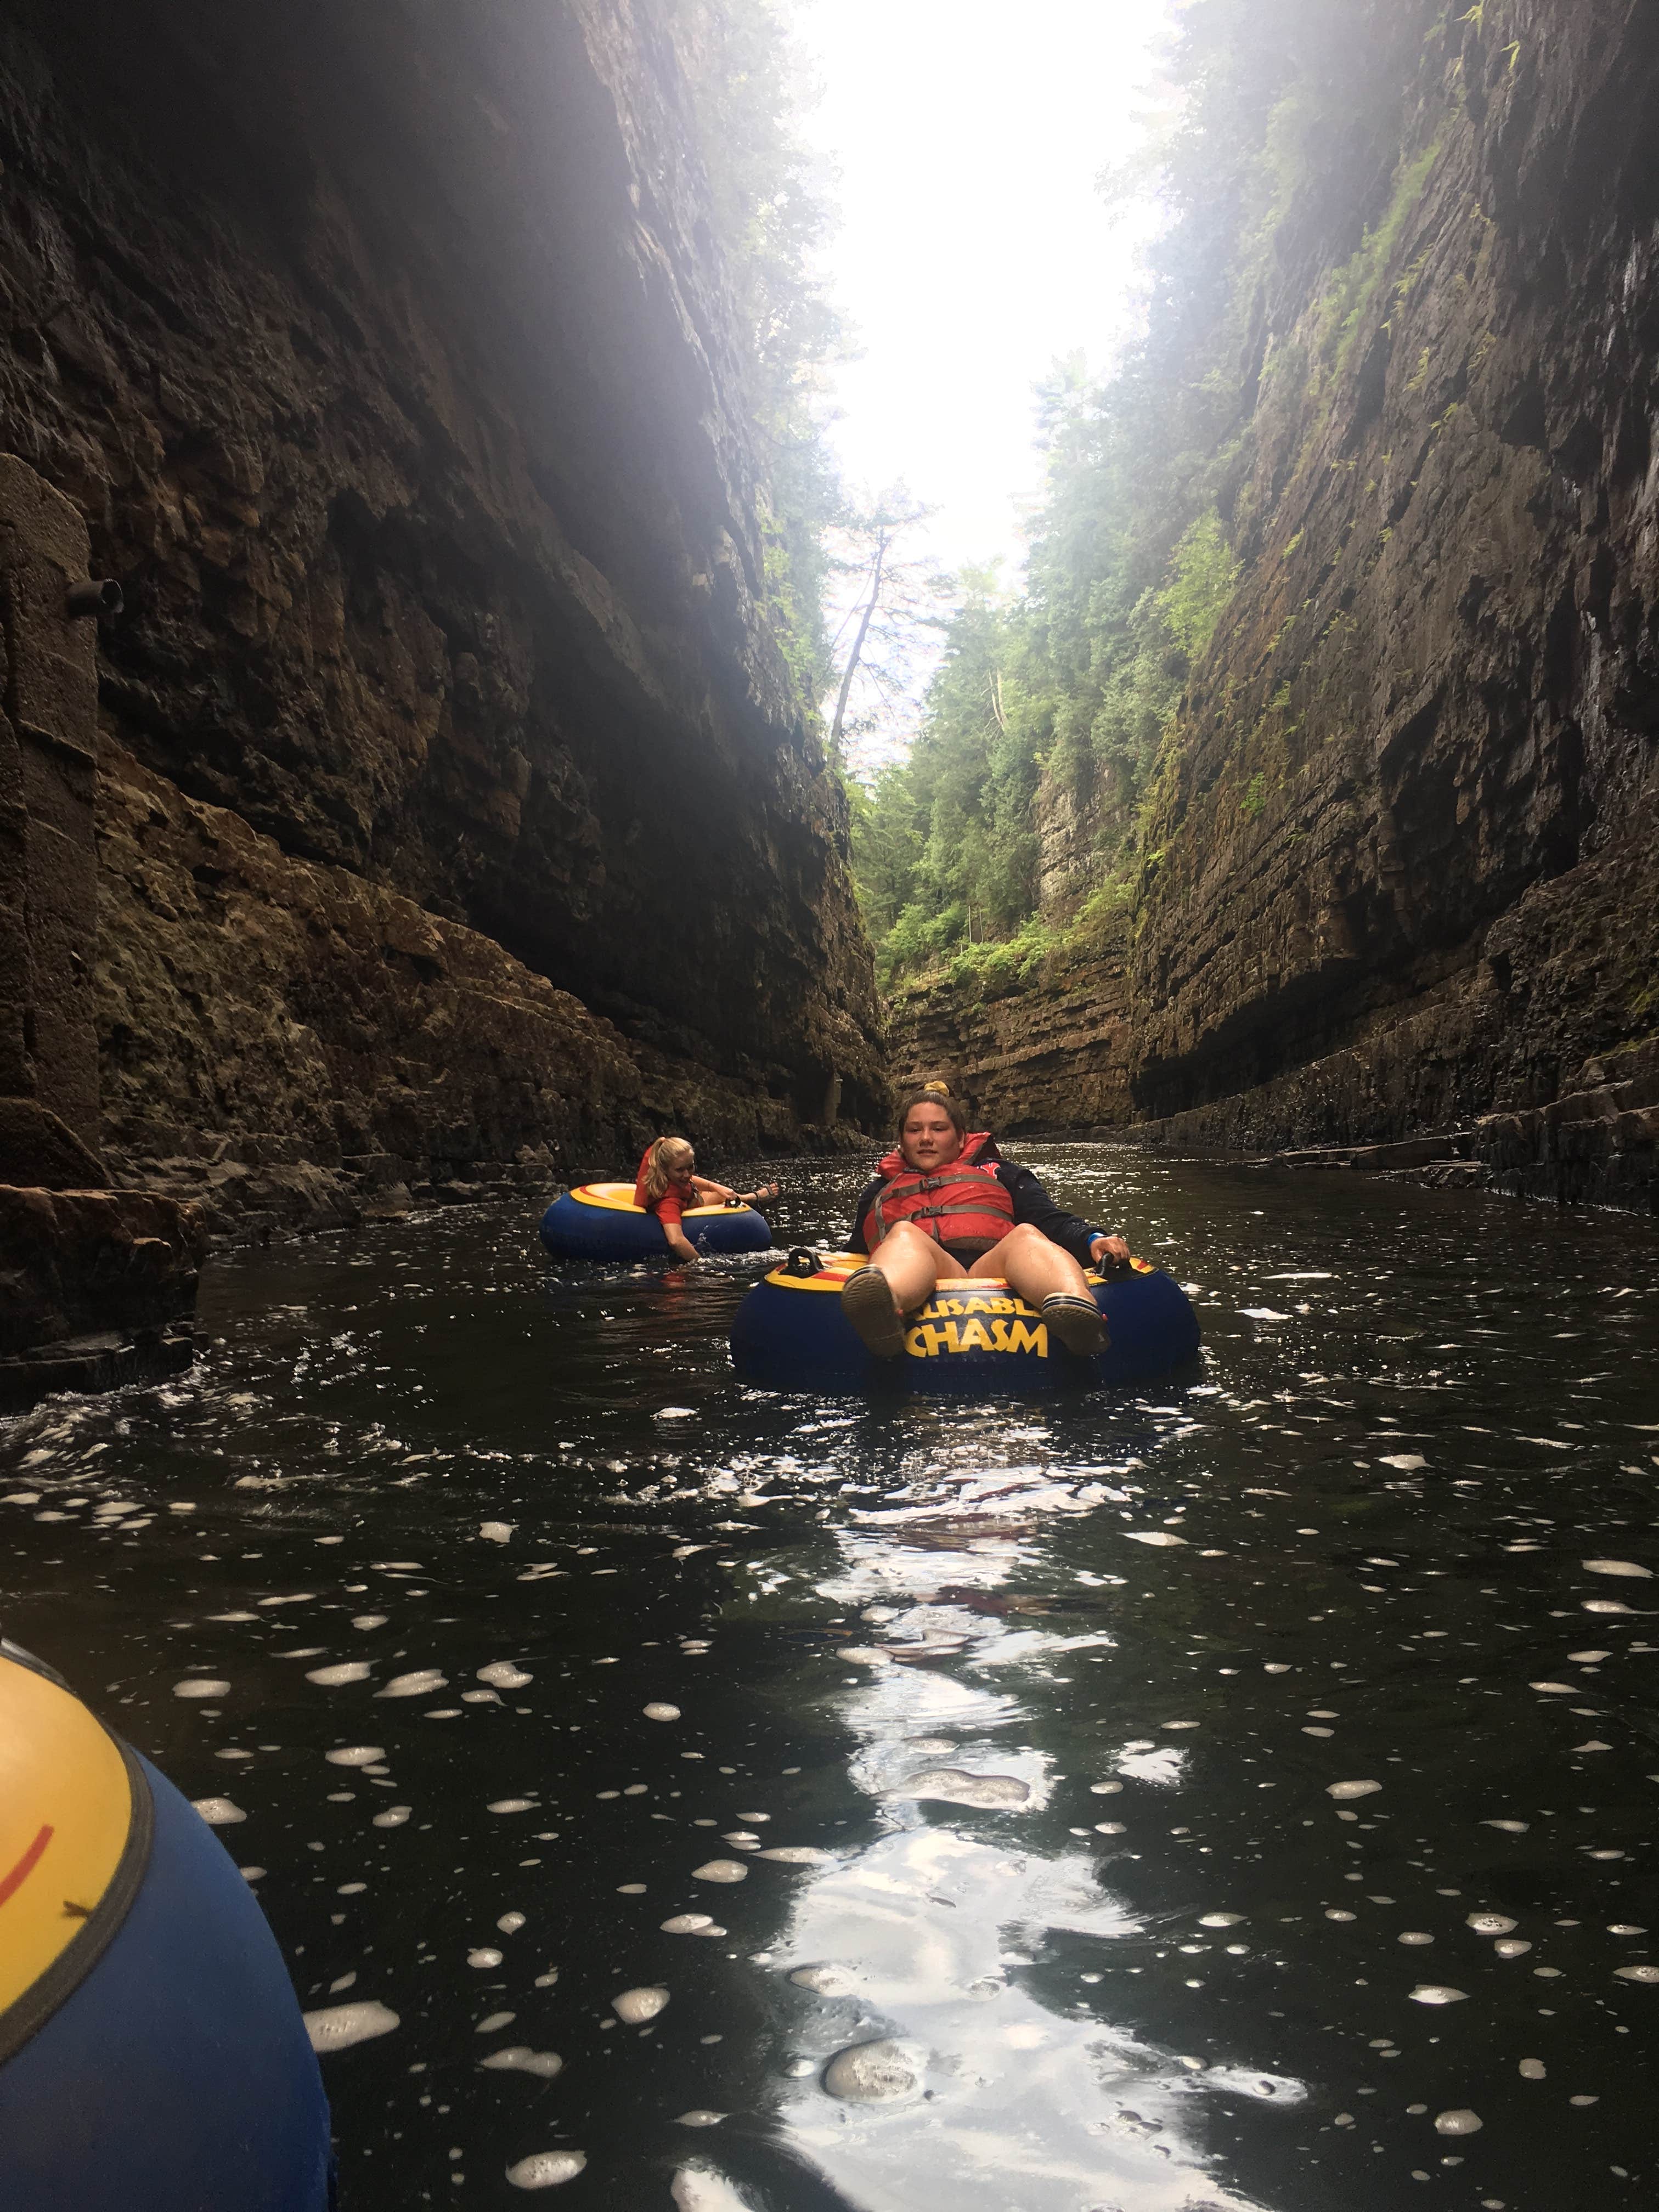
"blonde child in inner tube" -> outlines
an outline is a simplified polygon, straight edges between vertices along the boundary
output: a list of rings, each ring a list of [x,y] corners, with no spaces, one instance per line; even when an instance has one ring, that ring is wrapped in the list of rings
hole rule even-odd
[[[655,1139],[642,1156],[636,1177],[634,1202],[660,1222],[671,1251],[685,1264],[696,1261],[699,1255],[681,1226],[683,1212],[698,1206],[738,1202],[750,1204],[778,1195],[780,1186],[775,1182],[741,1193],[695,1173],[695,1149],[684,1138],[670,1135]]]

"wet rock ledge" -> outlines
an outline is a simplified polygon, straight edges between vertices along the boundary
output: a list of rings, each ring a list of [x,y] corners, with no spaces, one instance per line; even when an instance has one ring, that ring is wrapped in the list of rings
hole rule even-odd
[[[567,1171],[621,1160],[663,1127],[683,1125],[712,1152],[846,1143],[884,1109],[882,1024],[848,868],[848,818],[787,656],[773,575],[780,551],[699,124],[698,14],[608,0],[228,9],[210,0],[21,0],[0,12],[0,437],[9,499],[79,536],[46,594],[94,574],[120,586],[124,617],[75,623],[73,716],[37,714],[11,668],[9,709],[21,755],[0,822],[0,895],[19,953],[0,1095],[53,1116],[85,1150],[57,1179],[0,1159],[0,1179],[53,1192],[53,1212],[14,1208],[13,1317],[44,1343],[82,1332],[115,1259],[73,1261],[63,1192],[111,1186],[173,1202],[172,1231],[134,1215],[132,1249],[169,1240],[176,1265],[150,1258],[152,1306],[185,1304],[198,1203],[216,1232],[251,1236],[512,1188],[533,1204]],[[75,872],[46,864],[69,838]]]

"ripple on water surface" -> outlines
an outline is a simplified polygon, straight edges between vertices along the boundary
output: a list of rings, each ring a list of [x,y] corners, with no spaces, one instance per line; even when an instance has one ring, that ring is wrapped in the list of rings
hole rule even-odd
[[[1163,1163],[1091,1146],[1023,1148],[1060,1197],[1176,1267],[1206,1325],[1202,1370],[1135,1398],[974,1407],[775,1399],[734,1383],[723,1350],[747,1261],[687,1272],[546,1270],[518,1215],[489,1206],[216,1262],[204,1285],[204,1361],[165,1389],[46,1406],[0,1434],[0,1533],[12,1551],[7,1630],[55,1662],[234,1839],[286,1952],[331,2095],[346,2198],[421,2205],[547,2189],[701,2212],[836,2198],[865,2212],[1117,2212],[1391,2211],[1421,2187],[1462,2207],[1642,2202],[1659,2148],[1640,2064],[1659,1982],[1645,1910],[1655,1789],[1643,1723],[1652,1700],[1659,1267],[1644,1224],[1553,1216],[1540,1270],[1538,1215],[1469,1195]],[[859,1167],[800,1170],[775,1225],[787,1242],[837,1244]]]

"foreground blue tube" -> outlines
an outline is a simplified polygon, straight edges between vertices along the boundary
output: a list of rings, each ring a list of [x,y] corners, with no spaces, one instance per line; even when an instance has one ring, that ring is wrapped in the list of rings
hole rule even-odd
[[[884,1388],[955,1397],[1024,1395],[1078,1387],[1121,1387],[1154,1380],[1194,1360],[1201,1340],[1197,1318],[1185,1294],[1170,1276],[1140,1261],[1121,1279],[1090,1282],[1109,1328],[1110,1347],[1097,1358],[1077,1358],[1052,1338],[1040,1315],[1000,1281],[985,1279],[941,1284],[934,1297],[909,1320],[904,1354],[887,1361],[869,1354],[842,1313],[838,1293],[848,1273],[862,1262],[854,1255],[837,1255],[811,1271],[805,1262],[773,1270],[744,1297],[734,1322],[730,1343],[735,1368],[743,1379],[767,1388],[848,1393]]]
[[[0,1942],[9,1915],[19,1916],[13,1960],[53,1920],[70,1935],[31,1982],[15,1975],[0,2013],[0,2204],[11,2212],[327,2212],[331,2198],[329,2116],[320,2076],[283,1960],[258,1905],[222,1844],[185,1800],[151,1765],[112,1744],[70,1694],[46,1675],[64,1711],[50,1716],[52,1765],[29,1771],[29,1731],[40,1735],[40,1672],[7,1652],[0,1660],[0,1765],[23,1759],[28,1841],[17,1855],[11,1831],[0,1876]],[[76,1849],[100,1831],[113,1834],[117,1851],[105,1889],[83,1879],[89,1860]],[[82,1789],[72,1770],[77,1761],[92,1778]]]
[[[602,1183],[580,1187],[561,1196],[550,1206],[540,1223],[540,1239],[549,1253],[556,1257],[610,1261],[632,1261],[669,1257],[667,1240],[659,1219],[633,1204],[633,1184]],[[685,1236],[697,1250],[717,1255],[768,1250],[772,1237],[767,1222],[752,1206],[705,1206],[687,1210],[681,1221]]]

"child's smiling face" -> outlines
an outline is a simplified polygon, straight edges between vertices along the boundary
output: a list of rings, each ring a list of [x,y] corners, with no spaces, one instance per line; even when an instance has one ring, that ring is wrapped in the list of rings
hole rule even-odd
[[[669,1181],[672,1185],[683,1188],[690,1187],[695,1170],[695,1156],[669,1170]]]

